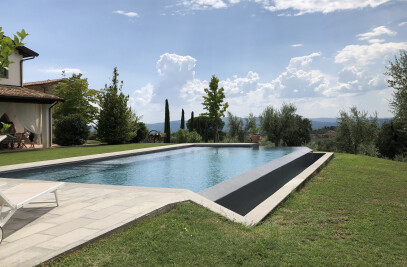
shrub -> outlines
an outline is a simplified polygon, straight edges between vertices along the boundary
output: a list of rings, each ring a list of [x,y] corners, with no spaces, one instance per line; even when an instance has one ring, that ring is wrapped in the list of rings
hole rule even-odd
[[[131,139],[130,142],[133,143],[138,143],[144,141],[147,137],[149,132],[147,126],[142,122],[138,122],[137,125],[137,132],[136,136]]]
[[[80,145],[84,144],[88,137],[90,132],[85,120],[81,116],[74,114],[60,119],[56,121],[55,128],[55,143],[63,146]]]
[[[202,138],[198,133],[194,131],[190,132],[188,130],[180,129],[174,135],[174,140],[172,140],[176,143],[197,143],[201,141],[202,139]]]

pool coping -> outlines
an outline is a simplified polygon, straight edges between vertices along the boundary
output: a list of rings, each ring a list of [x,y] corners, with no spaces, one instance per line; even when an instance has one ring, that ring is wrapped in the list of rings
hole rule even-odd
[[[191,147],[258,147],[258,144],[254,143],[186,143],[184,144],[178,144],[155,147],[137,149],[114,152],[96,154],[51,160],[40,161],[0,166],[0,174],[6,172],[14,171],[37,168],[48,166],[53,166],[76,163],[81,162],[94,161],[102,159],[117,158],[124,157],[132,155],[140,155],[158,152],[162,152],[166,151],[179,149]]]
[[[59,250],[49,251],[29,262],[30,265],[36,265],[45,262],[51,261],[62,254],[79,248],[87,244],[100,238],[125,228],[140,221],[145,218],[156,216],[168,211],[177,203],[188,201],[199,205],[225,217],[232,221],[243,224],[247,226],[254,226],[262,221],[266,217],[295,190],[299,188],[302,184],[323,167],[333,157],[333,153],[324,153],[324,155],[282,187],[276,192],[265,200],[244,216],[236,213],[198,194],[186,189],[147,188],[131,186],[97,185],[85,184],[78,184],[68,183],[76,186],[76,188],[85,188],[94,187],[102,189],[104,188],[109,189],[113,188],[119,190],[128,186],[129,190],[152,190],[160,194],[166,194],[170,191],[175,193],[174,197],[164,201],[161,207],[153,209],[148,209],[142,213],[105,229],[97,234],[90,235],[89,238],[81,239],[71,243],[69,246]],[[175,145],[180,148],[194,145],[189,144],[187,145]],[[14,179],[0,178],[0,181],[10,181]],[[57,211],[64,208],[63,203],[60,207],[56,208]],[[26,180],[26,182],[39,182],[41,181]],[[139,203],[135,206],[143,205],[143,203]],[[118,156],[114,151],[113,156]],[[22,228],[23,231],[28,229]],[[227,146],[235,146],[230,144]]]

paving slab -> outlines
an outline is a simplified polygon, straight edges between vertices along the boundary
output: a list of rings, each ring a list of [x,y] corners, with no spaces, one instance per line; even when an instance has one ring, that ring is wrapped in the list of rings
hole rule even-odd
[[[230,220],[248,225],[254,225],[261,221],[264,217],[295,189],[332,157],[332,153],[326,155],[308,168],[280,190],[275,195],[271,196],[244,217],[200,195],[185,189],[156,188],[127,186],[103,185],[76,183],[66,183],[58,193],[60,206],[56,207],[55,204],[41,203],[32,203],[19,210],[15,214],[4,227],[4,239],[0,247],[0,266],[34,266],[54,258],[61,254],[130,224],[144,218],[154,216],[167,211],[176,203],[187,201],[193,202],[230,219]],[[0,184],[7,183],[2,189],[6,189],[21,183],[37,183],[42,181],[0,178]],[[38,199],[38,201],[53,201],[53,193]]]

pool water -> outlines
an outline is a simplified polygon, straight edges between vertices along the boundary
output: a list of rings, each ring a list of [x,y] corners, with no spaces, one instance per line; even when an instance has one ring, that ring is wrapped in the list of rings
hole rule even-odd
[[[183,188],[198,192],[267,163],[273,160],[286,155],[296,150],[296,148],[264,148],[256,149],[240,147],[192,147],[148,154],[132,156],[107,160],[79,163],[62,166],[42,168],[1,174],[2,177],[13,178],[21,178],[41,180],[73,182],[78,183],[120,185],[175,188]]]

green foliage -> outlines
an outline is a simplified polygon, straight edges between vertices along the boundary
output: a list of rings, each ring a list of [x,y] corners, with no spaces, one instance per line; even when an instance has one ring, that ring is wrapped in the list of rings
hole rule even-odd
[[[203,104],[204,108],[207,112],[200,115],[204,115],[209,117],[211,123],[214,124],[215,132],[214,138],[214,142],[219,142],[219,135],[218,131],[219,125],[219,119],[224,116],[224,114],[229,106],[227,102],[223,103],[225,96],[223,86],[219,90],[218,87],[219,79],[214,75],[213,75],[210,82],[209,87],[204,89],[206,96],[203,96],[204,100]]]
[[[11,64],[15,62],[9,61],[9,57],[13,54],[15,48],[18,47],[25,46],[22,42],[29,34],[25,32],[24,28],[19,32],[17,32],[13,39],[9,37],[4,35],[4,33],[2,29],[2,27],[0,27],[0,69],[5,68],[6,68]]]
[[[1,127],[0,129],[0,133],[4,133],[13,125],[9,124],[6,123],[2,122],[1,122],[2,129]]]
[[[215,125],[210,121],[209,117],[201,115],[202,116],[194,117],[193,121],[193,125],[191,124],[191,119],[187,121],[187,127],[189,130],[193,126],[193,128],[198,134],[202,136],[205,142],[209,142],[209,139],[214,139],[215,133]],[[218,128],[218,134],[221,138],[224,134],[222,130],[225,124],[220,117],[217,122]]]
[[[170,143],[171,141],[171,137],[170,120],[170,115],[168,99],[166,99],[165,102],[165,120],[164,131],[166,135],[165,138],[165,143]]]
[[[55,138],[55,143],[63,146],[80,145],[84,144],[88,137],[90,132],[87,123],[83,117],[78,114],[72,114],[59,119],[55,124],[55,132],[54,130]]]
[[[406,212],[407,200],[406,196],[407,186],[406,179],[407,165],[402,163],[357,155],[336,154],[326,167],[309,180],[301,189],[294,192],[257,226],[248,227],[226,219],[222,216],[198,205],[189,202],[175,205],[173,209],[158,216],[138,221],[138,223],[123,230],[90,243],[76,251],[65,254],[49,264],[53,266],[227,266],[406,266],[406,234],[407,225]]]
[[[274,142],[275,146],[278,147],[283,138],[291,131],[295,129],[296,113],[296,107],[292,104],[283,104],[283,105],[280,111],[271,106],[266,107],[262,114],[260,116],[260,122],[262,131],[267,135],[268,140]]]
[[[365,148],[376,141],[378,125],[377,114],[370,118],[368,117],[368,113],[364,111],[359,112],[355,106],[351,108],[349,114],[344,111],[340,111],[340,117],[337,118],[338,124],[335,139],[339,150],[345,152],[355,154],[364,152],[359,150],[362,144]]]
[[[403,130],[402,125],[398,120],[393,120],[387,123],[383,123],[378,134],[378,136],[376,144],[379,152],[381,156],[387,158],[394,159],[396,155],[401,155],[407,152],[407,134]]]
[[[191,115],[189,127],[187,122],[187,128],[188,128],[190,132],[194,131],[194,113],[192,110]]]
[[[303,119],[301,116],[295,114],[294,119],[294,124],[290,125],[293,126],[287,130],[282,139],[287,146],[301,146],[305,144],[310,142],[311,138],[310,134],[312,130],[312,125],[310,120],[306,118]]]
[[[132,136],[132,111],[127,105],[129,96],[122,93],[123,80],[119,85],[117,67],[114,67],[112,82],[109,86],[105,85],[105,87],[102,91],[99,97],[100,112],[98,116],[97,127],[98,134],[101,140],[110,144],[117,144],[127,142]]]
[[[86,122],[88,124],[92,123],[96,119],[98,111],[98,108],[91,104],[97,104],[98,97],[99,91],[90,89],[88,87],[88,83],[87,78],[82,78],[82,74],[72,74],[72,76],[68,78],[54,86],[54,90],[56,95],[60,97],[65,99],[65,102],[61,102],[54,107],[53,116],[54,119],[58,120],[70,115],[77,114],[81,116]]]
[[[184,113],[184,109],[182,109],[181,121],[180,128],[181,129],[185,129],[185,120]]]
[[[137,122],[137,132],[136,136],[132,138],[130,142],[133,143],[138,143],[143,141],[147,138],[149,130],[145,124],[146,123],[141,122]]]
[[[257,127],[256,119],[252,112],[245,119],[245,130],[246,134],[256,134],[258,133],[260,129],[258,128]]]
[[[58,149],[51,148],[38,150],[28,151],[28,150],[23,153],[15,152],[7,153],[7,157],[0,157],[0,166],[40,161],[74,157],[113,152],[138,149],[167,145],[162,143],[140,143],[138,144],[127,144],[113,145],[91,146],[66,147]]]
[[[239,142],[244,142],[244,137],[245,139],[246,132],[243,126],[244,124],[243,120],[234,115],[230,112],[228,112],[227,115],[228,124],[229,128],[228,137],[233,140],[235,140]]]
[[[403,131],[407,133],[407,54],[406,50],[400,50],[399,58],[395,57],[394,63],[390,62],[390,64],[387,68],[388,70],[385,74],[391,77],[387,81],[390,88],[391,86],[394,90],[393,98],[390,104],[392,108],[395,115],[395,120],[402,124]]]
[[[174,134],[173,138],[174,136],[173,142],[178,143],[197,143],[201,142],[202,138],[198,133],[194,131],[190,132],[188,130],[180,129],[175,133]]]

